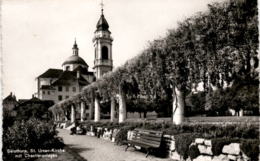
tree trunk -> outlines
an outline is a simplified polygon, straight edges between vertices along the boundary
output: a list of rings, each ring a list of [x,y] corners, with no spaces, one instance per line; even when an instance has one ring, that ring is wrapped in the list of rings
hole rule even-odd
[[[65,121],[68,121],[67,113],[67,109],[64,113],[64,117]]]
[[[57,121],[60,121],[60,114],[58,112],[57,117]]]
[[[176,87],[174,87],[173,94],[173,123],[177,125],[181,124],[182,122],[183,124],[184,118],[184,96],[182,91],[181,91]]]
[[[75,121],[75,109],[74,105],[71,105],[71,123],[74,123]]]
[[[95,112],[94,110],[95,114],[94,112],[95,119],[94,117],[94,122],[96,122],[100,121],[100,103],[98,98],[96,96],[95,99]]]
[[[242,117],[243,115],[243,111],[245,110],[241,109],[239,111],[239,116]]]
[[[85,103],[83,102],[81,102],[81,111],[80,109],[81,113],[81,117],[80,115],[81,119],[81,121],[82,123],[85,119]]]
[[[142,118],[142,113],[140,111],[139,114],[140,118]]]
[[[56,123],[57,120],[56,113],[53,113],[53,118]]]
[[[126,119],[126,97],[125,93],[121,87],[119,89],[119,123],[121,123],[125,121]]]
[[[94,107],[94,102],[92,97],[90,104],[89,105],[89,120],[92,120],[93,118],[93,113],[94,109],[93,111]]]
[[[114,122],[115,114],[115,98],[113,97],[111,97],[111,106],[110,119],[111,122]]]
[[[144,114],[144,118],[148,117],[147,116],[147,112],[145,110]]]

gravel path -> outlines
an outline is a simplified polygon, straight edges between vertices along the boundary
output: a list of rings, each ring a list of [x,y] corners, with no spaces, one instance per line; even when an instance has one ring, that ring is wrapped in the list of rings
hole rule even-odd
[[[133,148],[129,148],[126,152],[124,151],[125,147],[126,146],[118,146],[113,143],[109,141],[85,135],[69,135],[69,130],[59,129],[59,134],[63,139],[65,144],[76,153],[77,153],[82,157],[89,161],[171,161],[171,159],[167,158],[158,158],[152,155],[152,154],[145,158],[145,153],[139,151],[135,151]]]

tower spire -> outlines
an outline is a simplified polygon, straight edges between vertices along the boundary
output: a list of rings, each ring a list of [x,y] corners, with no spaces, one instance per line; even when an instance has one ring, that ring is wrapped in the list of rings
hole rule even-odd
[[[73,55],[79,56],[78,55],[78,47],[76,42],[76,38],[75,37],[73,48],[72,47],[73,51]]]
[[[101,0],[100,7],[101,5],[101,15],[99,20],[96,26],[97,28],[96,32],[97,31],[109,31],[108,28],[109,30],[109,26],[106,20],[103,11],[104,13],[104,8],[103,10],[104,5],[103,0]]]

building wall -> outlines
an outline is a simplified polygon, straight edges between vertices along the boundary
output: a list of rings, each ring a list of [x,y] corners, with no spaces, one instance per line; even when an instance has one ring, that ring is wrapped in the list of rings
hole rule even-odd
[[[39,93],[40,93],[39,98],[43,100],[52,100],[56,103],[67,98],[69,98],[74,95],[78,93],[82,88],[82,86],[79,86],[76,82],[72,82],[71,85],[64,85],[54,86],[54,90],[43,90],[41,89]]]
[[[40,87],[43,85],[50,85],[51,84],[51,80],[53,79],[50,78],[39,78],[39,83]]]
[[[99,66],[96,70],[96,74],[97,78],[101,78],[105,73],[112,71],[112,65],[111,67],[107,66]]]
[[[98,31],[96,32],[93,40],[95,49],[95,56],[94,65],[95,75],[97,79],[101,78],[103,75],[109,71],[111,71],[113,66],[112,57],[112,42],[113,40],[109,32],[105,31]],[[102,47],[105,46],[106,46],[108,50],[108,59],[102,59]]]
[[[45,90],[41,89],[39,92],[40,96],[39,94],[39,99],[46,100],[53,100],[55,94],[55,90]]]

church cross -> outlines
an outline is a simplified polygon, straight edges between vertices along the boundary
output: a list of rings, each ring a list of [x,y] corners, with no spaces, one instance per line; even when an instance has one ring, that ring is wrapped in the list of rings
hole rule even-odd
[[[102,13],[103,15],[103,9],[104,5],[103,0],[101,0],[101,3],[100,4]]]

